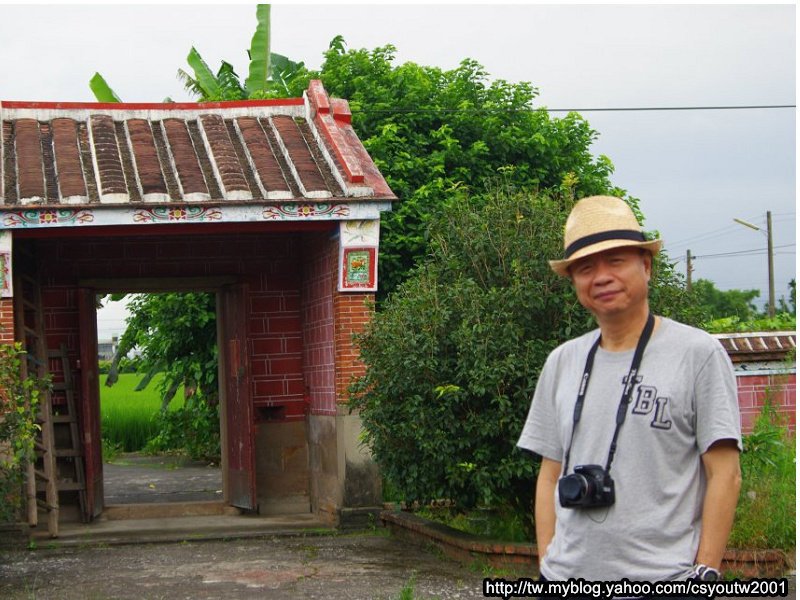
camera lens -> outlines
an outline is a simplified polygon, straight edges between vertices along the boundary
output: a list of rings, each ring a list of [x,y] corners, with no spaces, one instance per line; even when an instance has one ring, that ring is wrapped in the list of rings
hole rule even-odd
[[[580,475],[572,474],[561,479],[559,486],[559,493],[564,500],[570,502],[576,502],[580,500],[585,496],[587,489],[587,483],[585,478]]]

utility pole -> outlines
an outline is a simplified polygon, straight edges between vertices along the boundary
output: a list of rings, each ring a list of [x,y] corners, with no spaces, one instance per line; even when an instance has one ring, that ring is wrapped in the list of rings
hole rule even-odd
[[[768,261],[769,283],[769,306],[768,311],[771,318],[775,317],[775,300],[774,277],[773,237],[772,228],[772,222],[771,211],[767,211],[767,228],[768,250]]]
[[[686,258],[686,279],[687,283],[686,287],[688,292],[692,292],[692,274],[693,270],[691,250],[687,249]]]
[[[738,223],[754,230],[766,233],[768,249],[768,283],[769,287],[768,310],[768,314],[770,318],[775,317],[775,301],[774,278],[773,236],[772,231],[772,222],[771,211],[767,211],[767,230],[766,232],[761,228],[741,219],[735,218],[733,220]]]

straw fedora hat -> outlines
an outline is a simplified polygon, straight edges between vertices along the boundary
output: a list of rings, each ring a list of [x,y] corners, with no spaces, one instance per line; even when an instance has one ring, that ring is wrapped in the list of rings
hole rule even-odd
[[[557,274],[568,277],[571,264],[577,260],[589,255],[620,247],[637,247],[647,250],[654,255],[661,249],[662,243],[661,239],[647,240],[644,235],[632,210],[626,202],[619,198],[608,196],[591,196],[580,200],[574,206],[566,222],[564,237],[564,259],[549,261],[550,266]]]

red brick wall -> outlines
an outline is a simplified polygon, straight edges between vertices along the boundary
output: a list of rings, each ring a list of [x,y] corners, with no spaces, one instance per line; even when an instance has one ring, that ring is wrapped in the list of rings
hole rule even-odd
[[[751,433],[754,422],[764,406],[765,399],[769,390],[770,398],[779,415],[785,417],[790,430],[796,432],[796,373],[788,374],[760,375],[737,375],[738,396],[741,415],[742,433]]]
[[[346,402],[348,395],[348,388],[353,378],[364,373],[364,366],[358,359],[358,350],[353,342],[353,334],[361,332],[373,315],[374,293],[338,293],[338,240],[326,234],[309,238],[304,246],[307,254],[305,275],[303,280],[305,352],[305,368],[311,413],[321,415],[336,415],[338,403]]]
[[[302,291],[303,304],[304,361],[307,390],[311,414],[322,415],[336,415],[336,398],[334,368],[334,326],[333,295],[336,285],[336,271],[338,256],[338,241],[327,234],[320,234],[306,239],[305,250],[305,267]]]
[[[0,298],[0,343],[6,344],[13,343],[14,339],[14,323],[13,300],[12,298]]]
[[[348,388],[353,379],[365,373],[365,367],[358,357],[358,350],[353,341],[353,335],[362,332],[373,315],[374,293],[340,293],[336,292],[334,296],[335,342],[336,380],[336,396],[338,402],[345,402],[349,396]]]

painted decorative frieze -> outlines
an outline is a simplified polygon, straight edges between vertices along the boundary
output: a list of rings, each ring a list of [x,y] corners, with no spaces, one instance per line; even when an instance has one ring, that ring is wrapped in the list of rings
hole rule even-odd
[[[154,207],[141,205],[135,208],[101,207],[89,209],[31,208],[0,213],[0,230],[9,229],[87,226],[136,225],[191,223],[305,221],[332,221],[366,223],[377,221],[383,211],[390,210],[391,203],[370,201],[358,203],[263,203],[233,206],[206,206],[186,205]],[[377,233],[367,234],[356,225],[352,230],[347,230],[348,239],[363,239],[360,245],[377,245]]]
[[[93,210],[81,209],[28,209],[19,211],[8,212],[3,215],[3,228],[37,227],[58,226],[70,226],[91,224],[94,220]]]
[[[218,221],[222,219],[222,213],[219,209],[203,207],[190,207],[165,207],[142,209],[135,211],[133,218],[135,222],[140,223],[175,222],[197,222]]]

